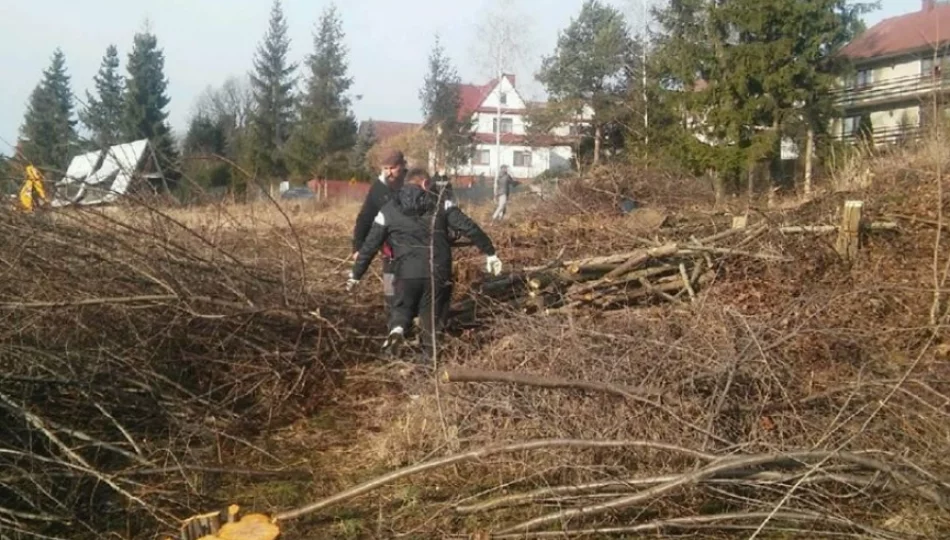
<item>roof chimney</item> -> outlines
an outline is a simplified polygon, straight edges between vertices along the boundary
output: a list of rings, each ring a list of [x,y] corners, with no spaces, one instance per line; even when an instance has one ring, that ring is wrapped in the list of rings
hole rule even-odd
[[[510,83],[514,88],[516,85],[516,78],[515,74],[504,74],[504,77],[508,77]]]
[[[935,8],[936,0],[921,0],[921,12],[929,12]]]

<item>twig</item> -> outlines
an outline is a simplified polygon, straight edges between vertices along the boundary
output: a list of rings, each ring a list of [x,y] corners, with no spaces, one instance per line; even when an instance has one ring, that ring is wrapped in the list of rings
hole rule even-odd
[[[680,263],[679,268],[680,274],[683,280],[683,284],[689,295],[691,301],[695,302],[696,298],[696,294],[690,282],[690,278],[688,274],[684,263]]]
[[[499,534],[507,534],[532,530],[542,526],[576,517],[597,515],[608,511],[626,508],[654,498],[686,485],[693,484],[733,470],[750,468],[790,461],[800,462],[808,460],[819,460],[823,462],[833,458],[855,463],[887,473],[896,479],[904,481],[912,486],[917,485],[892,467],[881,462],[854,454],[816,451],[806,451],[784,454],[767,454],[722,458],[701,469],[680,476],[674,480],[641,491],[629,496],[623,497],[604,503],[560,511],[526,521],[505,529]],[[938,493],[918,490],[919,494],[939,504],[943,502]],[[776,514],[780,505],[772,512],[763,515]],[[809,475],[805,474],[799,484],[803,482]]]
[[[372,491],[396,480],[419,473],[465,461],[480,459],[499,454],[562,447],[595,449],[593,448],[647,448],[683,454],[698,459],[709,460],[713,457],[705,453],[673,445],[648,441],[623,440],[541,439],[537,440],[484,447],[406,467],[365,482],[344,491],[297,509],[279,513],[273,517],[275,522],[302,516]]]
[[[666,529],[694,529],[698,530],[711,529],[749,529],[753,526],[718,526],[712,525],[724,521],[758,520],[767,516],[766,512],[750,512],[746,513],[728,513],[657,520],[637,525],[622,527],[608,527],[593,529],[583,529],[513,534],[501,533],[490,537],[498,540],[557,538],[599,535],[626,534],[644,533],[650,531],[660,532]],[[812,512],[795,509],[782,512],[773,517],[785,521],[803,523],[825,523],[831,525],[855,527],[851,522],[829,516],[825,516]],[[805,532],[811,537],[828,534],[809,527]],[[897,538],[896,535],[887,534],[882,532],[877,533],[886,538]],[[851,534],[857,538],[865,538],[864,535]]]
[[[609,383],[572,380],[553,377],[545,377],[527,374],[510,372],[490,371],[453,366],[442,369],[441,380],[446,383],[479,382],[498,382],[546,388],[574,389],[610,393],[629,398],[635,396],[642,397],[662,395],[661,391],[655,389],[626,387]]]

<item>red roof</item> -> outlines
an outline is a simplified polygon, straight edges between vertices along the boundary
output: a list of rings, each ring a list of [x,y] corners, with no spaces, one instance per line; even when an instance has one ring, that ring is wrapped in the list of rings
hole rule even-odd
[[[922,0],[921,9],[915,12],[885,19],[870,28],[842,49],[841,54],[852,59],[867,59],[876,57],[889,56],[930,48],[947,40],[950,29],[950,4],[933,4],[931,0]]]
[[[364,131],[366,124],[372,124],[374,129],[375,138],[377,142],[381,142],[393,137],[409,131],[413,131],[420,128],[421,124],[414,123],[370,120],[363,123],[360,127],[360,131]]]
[[[459,112],[459,118],[464,119],[477,111],[488,96],[498,83],[498,77],[483,85],[463,84],[459,85],[460,97],[461,104]],[[514,88],[516,79],[514,74],[503,74],[509,81]]]

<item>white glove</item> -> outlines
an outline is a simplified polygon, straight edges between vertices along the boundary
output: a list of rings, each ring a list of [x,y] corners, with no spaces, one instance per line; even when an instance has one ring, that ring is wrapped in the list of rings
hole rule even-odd
[[[486,271],[490,273],[495,276],[501,275],[502,267],[502,261],[495,255],[486,257]]]
[[[350,292],[359,284],[359,280],[355,279],[351,276],[347,281],[345,287],[346,292]]]

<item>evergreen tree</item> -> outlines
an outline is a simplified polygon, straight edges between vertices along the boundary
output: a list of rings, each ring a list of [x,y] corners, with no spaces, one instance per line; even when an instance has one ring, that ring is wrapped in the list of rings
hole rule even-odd
[[[354,151],[354,157],[351,165],[354,170],[363,173],[364,176],[372,176],[372,172],[367,160],[368,155],[370,151],[377,142],[375,127],[375,123],[371,120],[360,125],[357,141]]]
[[[251,120],[253,138],[251,160],[254,167],[262,175],[283,177],[288,172],[283,154],[284,146],[289,137],[293,120],[294,97],[292,91],[295,81],[296,64],[289,63],[287,59],[290,44],[287,23],[283,13],[280,0],[275,0],[271,10],[269,29],[254,58],[254,73],[250,76],[254,99],[254,109]]]
[[[817,0],[806,2],[791,0],[731,0],[727,2],[703,0],[672,0],[666,9],[655,12],[663,29],[656,58],[663,77],[673,89],[671,93],[693,125],[693,134],[700,133],[712,144],[699,144],[690,133],[684,146],[687,159],[698,169],[711,169],[734,178],[744,169],[749,172],[751,190],[752,171],[757,163],[777,157],[779,138],[808,130],[813,141],[815,132],[824,133],[833,112],[829,92],[846,68],[835,52],[859,31],[857,15],[867,8],[861,4],[851,4],[845,0]]]
[[[158,46],[157,37],[147,29],[135,35],[132,50],[128,58],[127,66],[128,76],[125,83],[124,110],[124,136],[132,140],[148,138],[158,154],[163,170],[168,174],[177,168],[177,154],[167,121],[168,115],[166,108],[170,102],[166,92],[168,83],[164,75],[164,53]]]
[[[615,122],[622,109],[618,107],[633,81],[631,73],[638,73],[639,60],[638,45],[631,37],[623,16],[616,8],[605,4],[600,0],[586,0],[578,17],[560,34],[554,54],[543,59],[542,66],[537,78],[546,88],[553,101],[566,102],[576,106],[577,114],[586,104],[595,112],[592,122],[594,137],[594,164],[600,160],[600,147],[607,129]]]
[[[91,132],[91,142],[98,148],[105,148],[119,143],[122,136],[123,108],[123,83],[119,70],[120,63],[117,48],[111,44],[107,49],[98,73],[94,78],[96,96],[86,91],[86,108],[79,113],[80,120]]]
[[[23,143],[23,154],[36,165],[60,171],[64,171],[77,147],[76,121],[73,117],[73,98],[70,86],[70,78],[66,72],[65,55],[58,47],[54,52],[50,67],[43,72],[43,80],[33,89],[20,133]]]
[[[434,153],[436,168],[453,167],[466,163],[471,156],[474,143],[472,117],[460,118],[459,113],[461,106],[460,86],[461,82],[457,72],[446,55],[438,35],[436,35],[435,42],[429,57],[429,68],[423,87],[419,90],[425,129],[429,131],[435,143]]]
[[[348,155],[356,143],[357,124],[350,109],[350,100],[347,93],[352,84],[352,78],[348,76],[348,69],[342,24],[335,6],[331,5],[322,14],[314,40],[314,53],[308,57],[307,66],[309,70],[305,93],[300,104],[300,123],[292,139],[292,148],[295,168],[299,174],[308,175],[318,172],[325,175],[344,175],[348,173]]]

